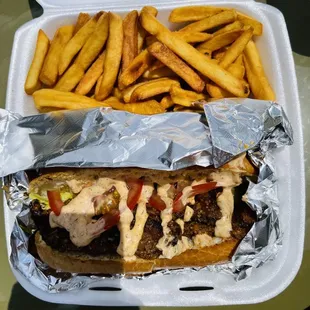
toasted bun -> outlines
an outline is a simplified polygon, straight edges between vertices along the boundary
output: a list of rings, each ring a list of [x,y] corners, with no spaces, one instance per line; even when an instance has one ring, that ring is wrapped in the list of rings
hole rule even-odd
[[[35,236],[35,243],[41,260],[54,269],[64,271],[62,272],[102,274],[141,274],[150,273],[157,270],[164,269],[172,269],[190,267],[203,267],[212,264],[229,261],[239,241],[234,239],[230,239],[220,244],[196,250],[189,250],[171,259],[157,259],[151,260],[137,259],[133,261],[125,261],[119,257],[93,257],[85,255],[81,255],[68,253],[64,253],[54,250],[43,241],[39,232],[37,232]]]
[[[235,159],[226,164],[219,169],[217,169],[210,167],[205,168],[197,166],[182,169],[175,171],[165,171],[137,168],[93,168],[71,169],[66,168],[64,169],[46,169],[42,175],[32,180],[29,186],[29,190],[31,193],[34,189],[52,181],[55,182],[65,182],[73,179],[77,180],[81,183],[86,184],[95,180],[101,177],[108,177],[117,178],[124,181],[128,176],[137,178],[145,176],[149,177],[157,182],[171,182],[172,176],[175,181],[179,179],[184,179],[184,176],[190,176],[195,179],[201,178],[214,171],[226,170],[242,175],[249,176],[255,174],[255,169],[251,163],[249,162],[244,153]]]

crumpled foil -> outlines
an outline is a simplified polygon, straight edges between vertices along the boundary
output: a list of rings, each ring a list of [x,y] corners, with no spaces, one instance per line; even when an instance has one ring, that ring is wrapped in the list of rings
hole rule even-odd
[[[237,281],[247,278],[253,270],[274,259],[281,245],[283,233],[279,224],[276,185],[271,150],[286,145],[293,144],[293,133],[289,122],[281,106],[273,102],[248,99],[226,99],[204,105],[205,115],[194,113],[168,113],[152,116],[135,115],[125,112],[108,109],[100,109],[60,112],[24,117],[5,111],[0,111],[0,175],[4,176],[3,181],[8,208],[17,215],[11,236],[11,265],[33,284],[43,290],[53,293],[82,288],[103,278],[99,276],[87,276],[60,272],[51,269],[28,251],[29,240],[36,228],[31,218],[27,193],[29,181],[26,169],[63,166],[70,167],[128,167],[132,166],[160,170],[174,170],[194,165],[218,167],[240,154],[246,151],[252,161],[259,169],[257,184],[250,181],[243,199],[257,214],[258,220],[238,246],[230,263],[213,265],[201,268],[188,268],[177,270],[164,270],[155,273],[167,274],[192,272],[203,269],[232,274]],[[118,274],[115,278],[124,277]],[[143,279],[145,276],[133,278]]]

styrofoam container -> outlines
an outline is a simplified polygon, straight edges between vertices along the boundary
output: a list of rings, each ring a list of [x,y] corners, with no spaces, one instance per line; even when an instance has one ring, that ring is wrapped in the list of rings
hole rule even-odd
[[[206,4],[234,8],[261,21],[264,26],[264,35],[255,39],[257,44],[266,73],[276,93],[277,100],[284,108],[293,127],[295,141],[293,146],[281,149],[274,154],[278,179],[278,194],[280,202],[280,219],[284,233],[283,246],[276,260],[267,264],[253,272],[250,278],[236,283],[232,276],[204,271],[191,273],[187,275],[156,275],[141,281],[130,279],[113,280],[109,279],[97,283],[95,287],[118,287],[121,291],[96,291],[86,288],[79,290],[54,294],[44,292],[32,285],[16,270],[12,269],[17,279],[26,290],[38,298],[51,302],[90,305],[104,305],[191,306],[219,305],[234,304],[257,303],[270,299],[280,293],[290,284],[297,273],[302,260],[305,219],[305,190],[302,128],[297,85],[291,48],[284,19],[280,11],[270,6],[249,0],[222,1],[146,0],[109,1],[101,0],[39,0],[45,11],[40,18],[31,21],[21,27],[16,33],[12,52],[10,70],[7,89],[6,108],[24,115],[37,114],[31,96],[27,96],[24,91],[24,83],[33,55],[38,30],[42,28],[51,39],[58,27],[75,21],[80,11],[94,13],[99,10],[111,10],[123,15],[130,10],[139,9],[144,5],[153,5],[159,10],[158,19],[166,25],[171,9],[181,6]],[[15,214],[5,206],[4,211],[8,254],[10,254],[10,238]],[[180,291],[180,287],[209,286],[214,290],[200,291]],[[167,25],[173,30],[172,25]]]

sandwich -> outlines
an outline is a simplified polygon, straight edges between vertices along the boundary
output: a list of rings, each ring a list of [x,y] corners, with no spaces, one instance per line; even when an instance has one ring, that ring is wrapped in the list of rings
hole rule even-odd
[[[31,216],[37,228],[34,238],[36,250],[41,260],[54,269],[65,272],[92,274],[141,274],[150,273],[158,270],[191,267],[202,267],[212,264],[229,261],[238,245],[251,228],[256,219],[256,214],[242,199],[247,187],[247,177],[255,177],[256,171],[244,154],[218,169],[210,167],[206,168],[196,166],[175,171],[160,171],[136,168],[103,168],[65,169],[58,171],[50,170],[33,179],[29,187],[29,197],[31,201]]]

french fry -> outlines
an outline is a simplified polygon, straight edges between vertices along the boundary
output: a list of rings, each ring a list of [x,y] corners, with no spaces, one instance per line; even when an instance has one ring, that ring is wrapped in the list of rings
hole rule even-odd
[[[39,78],[42,83],[46,85],[51,87],[56,83],[58,75],[58,65],[61,53],[64,48],[73,35],[74,25],[68,25],[59,28],[56,32],[44,61],[43,67],[42,67]]]
[[[24,87],[25,91],[28,95],[30,95],[41,87],[41,83],[39,79],[39,77],[44,61],[45,58],[49,48],[50,43],[48,38],[41,28],[38,33],[35,51],[34,54],[28,73],[25,83]]]
[[[102,102],[102,103],[111,107],[114,109],[126,111],[137,114],[151,115],[165,112],[165,110],[156,100],[152,100],[136,103],[130,103],[124,104],[119,101],[116,97],[110,97]]]
[[[265,73],[257,48],[253,40],[250,40],[246,46],[244,50],[244,54],[248,67],[248,71],[246,66],[246,69],[247,77],[253,73],[253,75],[257,77],[260,82],[262,88],[259,93],[257,92],[256,91],[256,96],[252,88],[252,90],[254,94],[256,99],[270,100],[274,101],[275,99],[275,94],[272,89],[266,76]],[[250,80],[253,80],[252,76]],[[248,73],[249,70],[249,75]],[[251,87],[251,82],[250,85]]]
[[[241,57],[241,63],[237,61],[237,60],[228,67],[227,70],[232,74],[239,79],[243,79],[245,75],[245,68],[243,64],[242,57],[242,55],[241,55],[237,58],[240,59]]]
[[[155,57],[163,63],[174,72],[184,80],[186,81],[191,88],[198,92],[202,92],[205,86],[204,82],[195,71],[194,71],[182,60],[177,56],[166,46],[159,42],[155,42],[150,46],[148,47],[148,51]]]
[[[122,53],[123,43],[123,23],[121,18],[119,15],[109,12],[109,36],[106,51],[102,81],[98,92],[96,96],[96,100],[103,100],[108,97],[111,92],[116,81],[120,65]]]
[[[244,66],[243,59],[243,54],[241,54],[241,56],[240,54],[234,62],[236,64],[240,66]]]
[[[244,25],[248,25],[254,28],[254,35],[261,36],[263,32],[263,24],[258,21],[254,19],[253,18],[239,12],[237,14],[237,19],[243,23]]]
[[[249,83],[250,87],[255,99],[260,99],[267,100],[265,91],[262,85],[260,80],[259,80],[258,76],[255,75],[250,67],[250,66],[247,59],[244,57],[245,70],[247,79]]]
[[[203,32],[181,32],[175,31],[174,34],[178,36],[181,39],[188,43],[195,43],[204,42],[213,38],[213,34],[211,34]],[[146,40],[146,46],[149,46],[157,41],[155,37],[151,36],[147,37],[146,36],[145,42]]]
[[[99,12],[84,25],[72,38],[67,44],[63,50],[60,58],[58,71],[59,69],[59,75],[62,75],[64,72],[69,66],[73,58],[81,49],[86,42],[87,40],[94,31],[98,20],[103,13],[104,12]]]
[[[198,21],[190,24],[179,30],[181,32],[185,31],[190,32],[200,32],[208,30],[216,27],[219,26],[230,23],[235,21],[237,17],[237,14],[235,10],[227,10],[217,14]]]
[[[217,99],[224,98],[229,98],[234,97],[231,93],[227,91],[212,83],[207,83],[206,85],[206,89],[209,95],[213,98],[219,98]],[[243,79],[245,73],[245,69],[242,62],[242,56],[241,54],[238,58],[238,62],[236,59],[236,62],[230,65],[227,69],[229,72],[239,79]],[[239,58],[240,60],[241,58],[241,64],[240,62]]]
[[[145,38],[147,34],[147,33],[143,27],[141,25],[139,21],[138,22],[138,54],[141,52],[144,44]],[[143,12],[147,12],[154,16],[155,17],[157,16],[158,12],[156,8],[151,6],[144,6],[141,11]]]
[[[174,105],[173,112],[199,112],[199,111],[198,107],[197,109],[196,106],[187,107],[180,105]],[[203,110],[203,109],[199,109],[201,110]]]
[[[222,57],[219,62],[219,65],[225,69],[230,65],[237,59],[239,55],[241,55],[248,43],[251,39],[253,35],[253,29],[251,26],[250,28],[244,31],[239,38],[238,37],[234,43],[229,47]]]
[[[103,68],[105,57],[105,52],[103,52],[86,72],[83,77],[80,81],[75,91],[75,93],[82,95],[85,95],[89,93],[103,72]]]
[[[133,102],[142,101],[151,97],[164,93],[169,92],[171,86],[174,85],[179,85],[179,83],[177,80],[173,79],[165,78],[161,78],[163,79],[158,79],[147,83],[138,87],[132,92],[130,101]]]
[[[175,77],[177,76],[176,73],[169,68],[165,66],[164,67],[156,69],[152,71],[147,70],[143,75],[143,78],[148,79],[155,79],[167,77]]]
[[[165,96],[165,98],[164,96],[160,102],[160,105],[165,109],[167,109],[173,106],[174,104],[171,98],[171,96]]]
[[[122,91],[122,94],[124,102],[129,103],[131,98],[132,92],[138,87],[145,84],[149,83],[149,81],[144,81],[146,82],[143,82],[136,84],[133,85],[128,87]]]
[[[150,14],[155,17],[157,16],[158,12],[158,11],[155,7],[151,6],[144,6],[141,11],[141,13],[144,12],[146,12]]]
[[[169,21],[173,23],[177,23],[193,21],[197,21],[214,15],[219,13],[223,11],[223,9],[221,8],[210,6],[186,6],[184,7],[176,8],[172,10],[169,17]]]
[[[136,103],[131,103],[123,104],[123,110],[133,113],[139,114],[148,115],[163,113],[165,112],[165,109],[155,100],[150,100],[148,101]]]
[[[242,29],[244,25],[238,20],[237,20],[232,23],[228,24],[225,26],[221,28],[213,33],[213,36],[216,36],[223,33],[234,30],[242,30]]]
[[[219,49],[213,52],[212,55],[213,58],[219,61],[224,55],[227,49],[226,47]]]
[[[200,32],[177,32],[177,31],[173,33],[188,43],[195,43],[204,42],[212,38],[213,36],[212,34]],[[154,36],[150,36],[146,38],[146,45],[149,46],[157,41],[155,37]]]
[[[75,63],[79,64],[85,71],[89,67],[99,54],[107,40],[109,28],[109,18],[108,14],[104,12],[100,17],[98,21],[95,29],[82,48],[76,59]]]
[[[202,53],[206,52],[205,51],[209,53],[210,51],[212,52],[230,44],[236,40],[243,32],[243,30],[231,30],[233,31],[226,32],[216,36],[206,42],[202,43],[197,46],[197,50]]]
[[[123,101],[123,96],[121,91],[117,88],[115,88],[117,87],[113,88],[112,95],[114,97],[121,101],[122,99]]]
[[[52,89],[42,89],[33,93],[33,96],[36,108],[41,112],[46,112],[50,110],[59,110],[63,109],[67,110],[78,109],[99,107],[104,106],[108,107],[108,105],[102,102],[99,102],[91,98],[90,98],[69,92],[65,92]]]
[[[124,42],[123,40],[122,62],[122,71],[124,71],[130,64],[138,54],[138,30],[137,26],[138,20],[138,11],[134,10],[129,13],[126,16],[123,22]]]
[[[95,89],[95,98],[99,92],[100,87],[102,82],[103,76],[103,74],[101,74],[97,81]]]
[[[211,34],[203,32],[176,32],[176,35],[183,40],[188,43],[195,43],[204,42],[211,39],[213,36],[213,34]]]
[[[198,51],[193,47],[176,36],[172,33],[164,26],[158,22],[158,20],[149,14],[143,13],[141,16],[141,21],[144,28],[151,34],[156,36],[156,38],[189,64],[201,73],[223,88],[229,91],[238,97],[247,97],[249,92],[248,86],[245,82],[238,79],[222,68],[213,61]]]
[[[91,18],[89,14],[87,13],[83,13],[81,12],[78,17],[76,24],[74,28],[73,35],[74,35],[88,22]]]
[[[123,89],[128,86],[135,82],[149,67],[153,61],[155,59],[154,58],[147,50],[143,50],[133,61],[122,73],[120,76],[119,81],[119,88],[120,86],[122,90]]]
[[[174,104],[176,104],[188,107],[192,106],[193,101],[204,100],[207,98],[205,94],[199,94],[195,92],[182,89],[180,86],[176,85],[172,85],[170,89],[170,93],[171,99]]]
[[[159,69],[163,67],[165,67],[165,63],[164,65],[161,61],[157,60],[149,67],[148,71],[149,69],[150,73],[152,71]]]
[[[76,85],[77,85],[84,75],[84,71],[82,67],[78,64],[73,64],[65,73],[59,80],[54,88],[56,90],[62,91],[69,92],[74,89]]]

